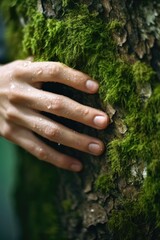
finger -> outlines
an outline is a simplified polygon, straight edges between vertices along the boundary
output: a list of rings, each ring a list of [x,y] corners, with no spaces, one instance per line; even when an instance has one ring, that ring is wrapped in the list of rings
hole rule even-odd
[[[97,129],[102,129],[106,128],[109,123],[109,117],[103,112],[99,110],[86,106],[83,105],[65,96],[52,93],[37,89],[27,83],[25,83],[15,82],[13,88],[11,85],[10,91],[8,97],[11,103],[14,104],[18,104],[20,103],[29,108],[50,113],[79,122]]]
[[[48,112],[53,114],[59,116],[79,122],[92,127],[94,128],[101,129],[105,128],[109,123],[109,117],[103,112],[99,110],[86,106],[83,105],[67,97],[60,95],[47,92],[41,90],[33,89],[32,91],[32,95],[30,95],[28,99],[24,98],[24,104],[30,108],[40,111]]]
[[[11,124],[7,126],[7,139],[11,141],[18,145],[39,159],[45,161],[54,165],[61,168],[72,171],[78,172],[82,170],[82,166],[81,162],[74,158],[63,154],[53,149],[42,142],[31,132],[26,129],[22,127],[20,127],[15,124]]]
[[[104,144],[99,140],[94,138],[74,131],[56,122],[52,121],[46,117],[40,114],[35,112],[28,109],[24,109],[22,108],[17,111],[17,107],[10,115],[10,118],[12,115],[12,121],[21,125],[29,129],[47,139],[64,145],[75,149],[95,155],[101,155],[104,150]]]
[[[88,75],[74,69],[70,68],[67,66],[59,62],[36,62],[22,61],[20,65],[19,63],[14,71],[14,77],[17,79],[25,79],[31,83],[32,84],[34,84],[38,82],[56,82],[65,84],[79,90],[89,93],[94,93],[98,91],[99,86],[97,82],[91,79]]]

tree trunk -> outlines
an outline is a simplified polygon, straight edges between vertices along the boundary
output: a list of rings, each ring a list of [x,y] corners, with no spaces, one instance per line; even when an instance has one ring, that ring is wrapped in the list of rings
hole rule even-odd
[[[20,181],[17,193],[18,199],[18,207],[23,224],[23,239],[51,239],[60,240],[64,239],[83,240],[111,240],[160,239],[160,121],[160,4],[158,0],[153,1],[119,0],[82,0],[76,1],[68,0],[41,0],[36,4],[32,1],[25,1],[26,6],[21,3],[20,7],[15,6],[10,9],[16,11],[25,24],[23,41],[24,51],[28,54],[34,55],[36,60],[50,60],[59,61],[89,74],[100,82],[100,94],[95,96],[88,96],[68,87],[56,84],[45,84],[43,89],[60,93],[68,96],[84,104],[103,109],[108,113],[111,119],[110,126],[104,131],[97,131],[83,125],[59,118],[55,119],[78,131],[101,138],[106,145],[106,152],[100,157],[93,157],[71,149],[48,142],[47,143],[66,153],[77,157],[83,161],[85,168],[80,174],[76,174],[57,169],[45,163],[37,161],[26,153],[20,156],[26,159],[21,162],[20,173]]]

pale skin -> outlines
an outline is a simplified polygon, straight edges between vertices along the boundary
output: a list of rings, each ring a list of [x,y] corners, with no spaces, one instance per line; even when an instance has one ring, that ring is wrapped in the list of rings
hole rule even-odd
[[[81,162],[79,160],[61,153],[42,142],[34,133],[36,133],[54,142],[97,156],[102,154],[104,150],[104,145],[102,141],[87,135],[76,132],[66,127],[59,123],[49,119],[40,113],[42,111],[51,113],[55,115],[64,117],[84,124],[99,130],[106,128],[109,123],[109,118],[104,112],[81,104],[67,97],[41,90],[42,84],[45,82],[55,82],[62,83],[92,95],[97,92],[99,87],[97,82],[91,79],[91,77],[81,72],[68,67],[62,63],[56,62],[34,62],[23,60],[19,61],[15,61],[0,67],[0,135],[5,138],[20,146],[38,158],[38,159],[46,161],[58,167],[75,172],[81,171],[83,167]]]

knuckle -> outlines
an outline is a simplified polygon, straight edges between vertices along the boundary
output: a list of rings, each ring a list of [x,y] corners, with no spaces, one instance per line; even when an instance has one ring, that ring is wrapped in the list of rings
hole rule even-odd
[[[83,108],[81,112],[82,116],[85,117],[89,115],[89,109],[87,108]]]
[[[36,150],[35,144],[30,144],[27,149],[27,151],[33,154],[35,153],[35,148]],[[36,157],[36,154],[35,155]]]
[[[35,148],[36,155],[39,159],[44,160],[48,159],[47,158],[47,154],[44,148],[40,147],[36,147],[38,148]]]
[[[7,121],[12,121],[16,119],[16,110],[14,108],[10,107],[8,107],[6,111],[5,117]]]
[[[83,139],[79,136],[78,135],[74,142],[74,146],[79,149],[83,149],[85,147],[86,141],[87,140]]]
[[[58,139],[58,137],[60,133],[60,132],[59,128],[55,126],[56,127],[51,126],[53,127],[49,127],[47,126],[45,130],[45,137],[48,139],[53,140],[54,138],[54,140]]]
[[[78,111],[79,113],[82,118],[86,118],[90,113],[90,112],[88,108],[89,107],[79,106],[76,108],[77,113]]]
[[[37,67],[35,71],[33,72],[32,79],[36,79],[41,76],[39,75],[42,75],[43,71],[42,67]]]
[[[54,99],[54,103],[52,103],[52,110],[56,112],[58,112],[62,110],[63,106],[63,101],[61,97],[57,97]]]
[[[60,156],[56,164],[57,166],[57,167],[65,169],[67,169],[67,164],[68,166],[66,159],[66,157],[65,156],[61,156],[61,158]]]
[[[17,90],[16,85],[12,85],[12,83],[9,90],[8,98],[9,102],[13,103],[19,101],[20,95],[18,89]]]
[[[21,65],[20,63],[19,65],[19,60],[18,62],[15,66],[13,71],[12,72],[12,78],[14,79],[18,79],[22,78],[22,77],[24,73],[23,69]]]
[[[14,133],[14,129],[12,125],[8,124],[6,124],[3,129],[3,135],[6,139],[11,140]]]
[[[61,64],[57,62],[56,62],[50,67],[49,72],[49,73],[52,77],[57,76],[60,74],[61,70]]]

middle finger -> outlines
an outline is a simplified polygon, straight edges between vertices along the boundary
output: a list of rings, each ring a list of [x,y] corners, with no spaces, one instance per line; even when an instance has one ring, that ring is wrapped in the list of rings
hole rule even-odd
[[[79,122],[97,129],[104,129],[109,123],[109,117],[103,112],[99,110],[92,108],[88,106],[85,106],[65,96],[60,95],[43,91],[44,90],[33,89],[33,94],[29,96],[29,98],[25,102],[29,108],[32,108],[39,111],[42,111],[50,113]]]
[[[95,155],[101,155],[104,149],[104,145],[103,142],[98,139],[76,132],[66,127],[59,123],[52,121],[46,117],[29,109],[25,109],[23,108],[18,111],[14,111],[15,117],[14,121],[20,125],[24,126],[29,129],[47,139],[75,149]]]

